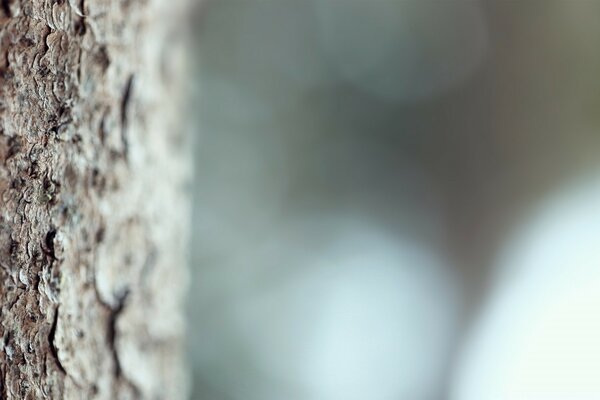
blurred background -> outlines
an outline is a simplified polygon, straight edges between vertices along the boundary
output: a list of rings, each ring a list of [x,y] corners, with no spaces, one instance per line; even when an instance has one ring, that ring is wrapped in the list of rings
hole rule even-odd
[[[465,1],[445,0],[205,0],[195,8],[192,76],[196,168],[189,315],[189,357],[193,400],[600,400],[600,252],[595,251],[600,240],[600,0]]]

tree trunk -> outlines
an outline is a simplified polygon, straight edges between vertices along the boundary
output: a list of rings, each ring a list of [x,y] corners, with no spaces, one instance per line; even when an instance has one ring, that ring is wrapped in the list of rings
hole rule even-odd
[[[176,100],[181,75],[176,26],[181,20],[177,0],[1,0],[0,5],[0,399],[181,399],[185,394],[185,380],[181,363],[183,319],[181,304],[185,275],[188,205],[185,190],[189,169],[185,139],[178,125]]]

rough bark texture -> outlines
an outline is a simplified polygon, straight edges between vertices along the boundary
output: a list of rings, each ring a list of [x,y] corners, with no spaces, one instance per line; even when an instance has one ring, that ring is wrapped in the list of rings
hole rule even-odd
[[[1,0],[0,5],[0,399],[177,399],[185,395],[181,355],[183,320],[181,306],[184,278],[187,207],[185,188],[189,168],[184,153],[185,142],[177,123],[175,101],[181,64],[175,50],[178,1],[159,0]]]

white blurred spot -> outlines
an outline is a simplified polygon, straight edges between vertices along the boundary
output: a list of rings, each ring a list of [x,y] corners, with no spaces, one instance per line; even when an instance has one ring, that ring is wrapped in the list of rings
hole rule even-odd
[[[440,262],[432,250],[392,238],[361,224],[340,232],[330,244],[305,255],[304,264],[284,285],[258,293],[238,303],[232,316],[233,327],[248,350],[251,358],[267,381],[255,382],[256,387],[263,387],[260,395],[252,396],[246,388],[234,398],[280,399],[284,396],[277,386],[265,382],[283,382],[297,398],[320,400],[349,400],[428,399],[435,398],[441,381],[456,321],[457,307],[457,289],[450,273]]]
[[[415,247],[408,243],[395,243],[384,237],[372,236],[368,234],[357,238],[345,238],[331,262],[324,270],[331,269],[327,291],[320,312],[318,327],[306,372],[310,382],[317,390],[321,400],[399,399],[429,399],[436,396],[456,314],[453,282],[429,250]]]
[[[600,182],[597,178],[572,187],[558,198],[544,205],[540,213],[513,237],[500,262],[501,274],[497,283],[497,289],[476,328],[459,367],[452,400],[600,400],[600,254],[598,247],[600,236]]]

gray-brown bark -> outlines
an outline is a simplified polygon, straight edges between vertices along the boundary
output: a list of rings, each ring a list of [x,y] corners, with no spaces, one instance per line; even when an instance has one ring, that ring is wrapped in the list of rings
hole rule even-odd
[[[187,204],[184,189],[188,172],[187,157],[182,154],[185,144],[177,125],[175,100],[180,59],[174,52],[173,29],[177,22],[177,1],[81,0],[2,0],[0,9],[0,399],[119,399],[123,398],[176,399],[184,395],[183,369],[180,364],[183,317],[181,307],[184,277]]]

